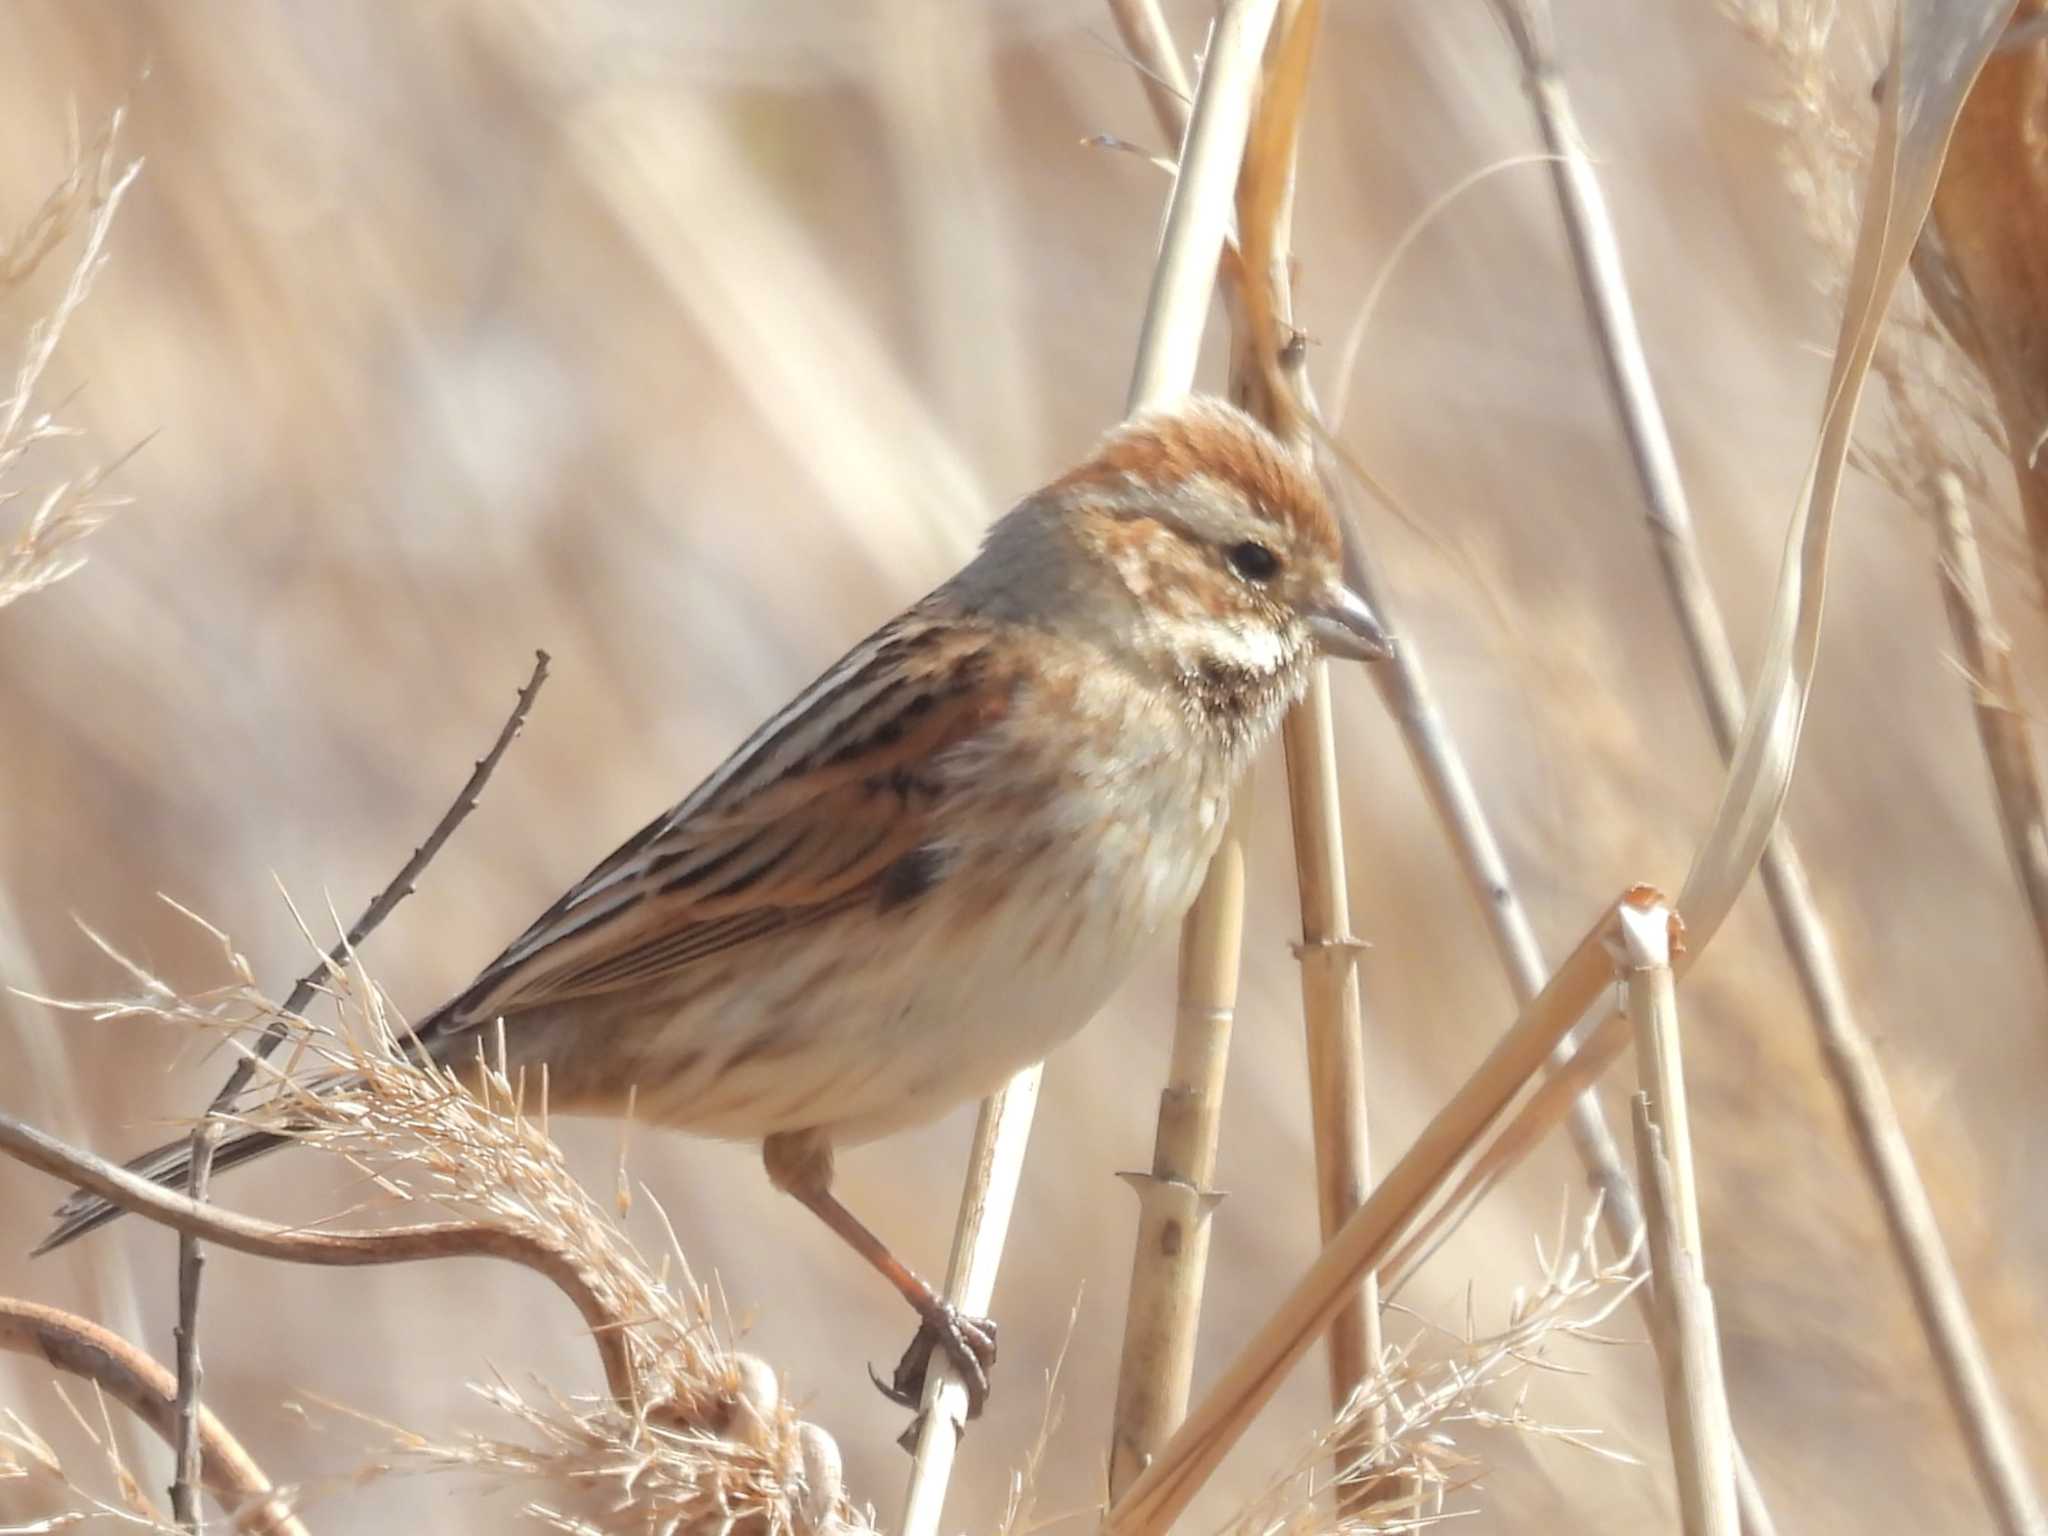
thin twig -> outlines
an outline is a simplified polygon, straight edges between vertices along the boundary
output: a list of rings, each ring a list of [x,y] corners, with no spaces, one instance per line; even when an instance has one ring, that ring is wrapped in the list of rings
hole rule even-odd
[[[473,770],[455,799],[431,832],[322,962],[299,980],[275,1019],[236,1068],[209,1108],[215,1114],[225,1111],[250,1080],[257,1067],[281,1043],[289,1027],[289,1019],[303,1011],[332,970],[343,965],[404,899],[414,893],[418,878],[464,820],[476,809],[481,792],[526,721],[552,662],[546,650],[536,650],[535,668],[515,699],[514,707],[487,753],[474,764]]]
[[[482,790],[526,719],[549,668],[550,656],[540,649],[532,673],[490,749],[477,762],[459,794],[429,834],[321,964],[303,976],[250,1051],[242,1057],[192,1133],[186,1197],[197,1206],[205,1201],[214,1155],[222,1137],[222,1116],[250,1081],[258,1066],[285,1039],[290,1019],[303,1011],[332,968],[341,966],[416,887],[416,881],[463,820],[475,809]],[[177,1397],[176,1470],[171,1492],[174,1519],[187,1529],[196,1529],[197,1515],[192,1483],[197,1463],[196,1420],[202,1366],[197,1341],[198,1306],[204,1259],[196,1233],[183,1231],[178,1250],[178,1322],[176,1328]]]
[[[1584,301],[1639,480],[1656,549],[1714,736],[1725,758],[1734,756],[1746,707],[1739,672],[1699,551],[1672,444],[1654,388],[1612,221],[1578,128],[1555,58],[1547,7],[1538,0],[1494,0],[1519,52],[1545,145],[1554,155],[1553,178]],[[1788,831],[1779,825],[1760,861],[1768,897],[1799,979],[1835,1086],[1845,1102],[1866,1172],[1875,1186],[1932,1351],[1994,1502],[2031,1514],[2033,1525],[2007,1528],[2041,1530],[2041,1507],[2016,1456],[2004,1465],[2017,1480],[2006,1481],[1988,1447],[2017,1443],[1868,1040],[1854,1017],[1827,930],[1811,898],[1803,867]],[[1754,1515],[1763,1512],[1744,1478],[1743,1523],[1755,1535]]]
[[[184,1529],[197,1530],[199,1519],[196,1486],[200,1469],[198,1418],[203,1368],[198,1346],[198,1306],[205,1255],[198,1238],[182,1233],[178,1245],[177,1290],[178,1318],[174,1331],[176,1375],[173,1448],[174,1473],[170,1491],[173,1520]],[[206,1203],[212,1159],[221,1137],[222,1121],[210,1112],[195,1129],[186,1195],[195,1206]]]
[[[1321,1252],[1297,1285],[1230,1365],[1143,1474],[1109,1510],[1102,1528],[1104,1536],[1157,1536],[1173,1524],[1295,1365],[1343,1308],[1353,1302],[1359,1281],[1383,1262],[1528,1084],[1539,1075],[1550,1052],[1612,981],[1612,965],[1605,952],[1618,920],[1610,907],[1568,956],[1559,971]],[[1652,893],[1630,892],[1621,905],[1661,899]]]
[[[1640,1180],[1645,1193],[1653,1300],[1676,1341],[1674,1369],[1661,1371],[1683,1524],[1687,1536],[1735,1536],[1739,1528],[1732,1435],[1710,1293],[1707,1284],[1672,969],[1674,917],[1662,904],[1623,911],[1616,962],[1624,993],[1624,1010],[1634,1025],[1641,1092],[1635,1098],[1635,1128]]]
[[[98,1195],[125,1210],[194,1237],[259,1257],[312,1265],[360,1267],[470,1256],[497,1258],[522,1265],[548,1278],[573,1302],[591,1330],[611,1395],[625,1405],[636,1400],[636,1383],[624,1324],[631,1320],[616,1316],[573,1251],[530,1235],[487,1224],[467,1222],[429,1223],[378,1231],[314,1231],[270,1223],[194,1201],[96,1155],[71,1146],[8,1115],[0,1114],[0,1152]]]
[[[1186,1412],[1207,1255],[1216,1128],[1237,988],[1243,901],[1243,825],[1234,814],[1196,901],[1183,923],[1181,985],[1169,1082],[1162,1096],[1153,1175],[1130,1178],[1141,1206],[1112,1435],[1112,1497],[1148,1464]],[[1129,394],[1132,411],[1169,402],[1189,391],[1229,225],[1267,38],[1278,0],[1222,0],[1184,133]],[[1158,76],[1171,80],[1177,66],[1163,21],[1155,16],[1139,26],[1138,45],[1159,50]],[[1122,6],[1116,16],[1129,39],[1133,12]],[[1172,97],[1155,97],[1155,106],[1172,114]]]
[[[1969,691],[2009,858],[2032,915],[2044,957],[2048,959],[2048,815],[2027,719],[2021,709],[2010,640],[1998,625],[1970,517],[1969,504],[1961,482],[1953,473],[1942,473],[1934,488],[1938,504],[1939,575],[1944,603]]]
[[[945,1298],[965,1315],[986,1315],[991,1301],[1028,1146],[1042,1067],[1022,1071],[981,1104],[945,1285]],[[968,1391],[957,1370],[940,1350],[934,1352],[926,1378],[918,1419],[903,1439],[912,1447],[912,1466],[900,1536],[932,1536],[938,1530],[952,1463],[967,1421]]]
[[[176,1383],[171,1371],[118,1335],[87,1320],[53,1308],[10,1298],[0,1298],[0,1349],[37,1357],[52,1367],[88,1381],[130,1410],[138,1419],[169,1442],[174,1436]],[[307,1536],[306,1530],[242,1446],[210,1412],[200,1412],[198,1424],[199,1481],[219,1498],[237,1530],[255,1536]]]

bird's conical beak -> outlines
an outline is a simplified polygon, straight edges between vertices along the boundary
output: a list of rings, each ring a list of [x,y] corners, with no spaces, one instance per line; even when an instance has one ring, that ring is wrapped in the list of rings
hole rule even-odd
[[[1369,604],[1347,585],[1334,585],[1322,604],[1308,615],[1308,626],[1320,653],[1328,657],[1365,661],[1384,660],[1392,655],[1395,642]]]

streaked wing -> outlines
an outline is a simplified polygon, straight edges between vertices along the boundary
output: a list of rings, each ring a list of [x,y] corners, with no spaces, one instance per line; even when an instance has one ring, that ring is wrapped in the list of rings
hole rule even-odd
[[[992,725],[1008,708],[1012,682],[997,673],[986,628],[927,601],[871,636],[758,731],[690,797],[628,841],[520,936],[434,1024],[442,1030],[587,996],[658,982],[703,959],[864,903],[887,903],[893,893],[929,884],[938,866],[931,846],[945,788],[933,760]]]

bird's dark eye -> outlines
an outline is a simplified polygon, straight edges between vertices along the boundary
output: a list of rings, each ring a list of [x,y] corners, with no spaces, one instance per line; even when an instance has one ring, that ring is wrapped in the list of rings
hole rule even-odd
[[[1263,582],[1271,578],[1279,568],[1279,558],[1268,546],[1255,541],[1245,541],[1232,546],[1227,554],[1228,563],[1241,576],[1250,581]]]

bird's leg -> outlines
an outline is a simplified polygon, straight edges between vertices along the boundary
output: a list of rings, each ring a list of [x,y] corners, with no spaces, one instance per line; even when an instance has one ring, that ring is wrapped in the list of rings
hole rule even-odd
[[[968,1392],[968,1419],[979,1416],[988,1394],[988,1372],[996,1358],[996,1327],[992,1320],[965,1316],[891,1252],[888,1246],[831,1193],[832,1161],[830,1142],[816,1132],[777,1133],[764,1140],[763,1157],[772,1183],[801,1202],[891,1284],[920,1316],[922,1326],[887,1383],[873,1377],[884,1396],[913,1409],[920,1403],[933,1349],[942,1348],[961,1374]]]

